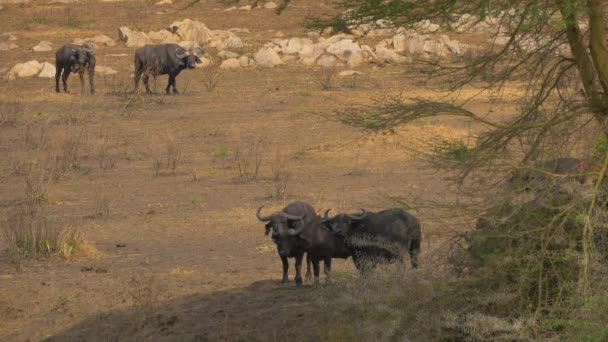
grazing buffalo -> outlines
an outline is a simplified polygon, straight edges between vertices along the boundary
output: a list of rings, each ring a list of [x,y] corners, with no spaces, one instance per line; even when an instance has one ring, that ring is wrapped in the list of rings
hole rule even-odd
[[[421,226],[417,218],[401,209],[395,208],[374,213],[363,210],[360,215],[340,214],[330,218],[328,214],[329,210],[325,212],[323,223],[330,228],[337,236],[345,239],[346,248],[350,250],[355,266],[360,270],[365,270],[369,267],[374,267],[376,263],[385,262],[402,261],[404,252],[408,251],[412,267],[417,269],[421,243]]]
[[[176,86],[176,76],[184,69],[194,69],[197,63],[201,63],[200,57],[204,53],[201,48],[196,51],[188,50],[176,44],[161,44],[159,45],[146,45],[136,50],[134,59],[135,67],[134,79],[135,89],[137,90],[140,78],[143,76],[143,80],[147,94],[151,93],[148,82],[150,76],[154,77],[167,74],[169,78],[165,93],[169,94],[171,86],[174,94],[178,94]]]
[[[94,50],[91,44],[78,45],[68,44],[60,48],[56,53],[56,73],[55,78],[56,88],[56,92],[60,92],[59,81],[60,77],[62,78],[63,86],[65,92],[68,93],[67,80],[70,73],[78,73],[80,78],[81,86],[81,91],[84,92],[84,72],[88,70],[90,89],[91,94],[95,94],[94,77],[96,61]]]

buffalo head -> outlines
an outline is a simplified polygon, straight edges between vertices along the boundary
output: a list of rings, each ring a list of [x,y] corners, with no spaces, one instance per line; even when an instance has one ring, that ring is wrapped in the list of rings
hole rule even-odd
[[[265,226],[265,234],[268,235],[272,229],[272,241],[277,244],[280,256],[291,256],[298,246],[298,236],[304,228],[304,223],[303,216],[288,214],[282,211],[278,211],[266,216],[261,215],[262,206],[258,208],[256,215],[259,220],[263,222],[267,222]]]
[[[200,48],[196,48],[191,50],[187,50],[181,47],[178,47],[175,52],[178,59],[182,60],[184,67],[190,69],[195,69],[196,65],[202,63],[200,58],[205,52]]]
[[[358,215],[344,214],[339,214],[335,216],[330,218],[328,215],[331,209],[325,211],[322,221],[323,224],[331,229],[333,233],[340,237],[344,237],[348,235],[352,230],[354,225],[355,225],[360,221],[364,219],[367,215],[367,210],[361,209],[362,213]]]

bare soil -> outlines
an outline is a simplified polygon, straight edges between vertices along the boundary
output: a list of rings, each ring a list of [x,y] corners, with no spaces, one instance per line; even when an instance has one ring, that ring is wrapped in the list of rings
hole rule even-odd
[[[66,137],[77,137],[80,146],[78,162],[50,188],[48,208],[66,224],[78,228],[98,253],[89,256],[16,261],[8,254],[5,237],[0,238],[0,341],[75,341],[154,340],[195,341],[233,340],[238,341],[295,341],[311,335],[323,305],[316,300],[317,288],[307,283],[303,289],[279,285],[281,266],[274,247],[254,213],[263,204],[267,213],[295,200],[306,200],[318,210],[375,210],[396,206],[390,197],[406,195],[426,200],[446,199],[451,191],[443,178],[414,160],[407,151],[412,147],[422,148],[430,138],[467,139],[477,128],[465,121],[442,119],[418,123],[376,135],[370,135],[326,118],[332,111],[390,94],[437,98],[445,95],[425,85],[424,78],[406,66],[364,66],[358,69],[366,75],[345,78],[335,77],[328,91],[319,86],[329,71],[292,64],[272,69],[249,69],[222,72],[215,91],[205,90],[203,70],[184,71],[176,80],[182,96],[133,96],[126,92],[131,83],[133,50],[118,42],[117,47],[97,49],[98,64],[120,70],[119,76],[97,76],[97,95],[81,94],[77,76],[70,79],[71,94],[54,94],[54,80],[34,78],[19,79],[1,84],[3,102],[17,101],[19,112],[16,124],[0,126],[0,209],[3,213],[24,198],[24,165],[58,151]],[[305,16],[329,10],[318,1],[297,1],[279,17],[269,10],[223,12],[222,2],[202,1],[183,11],[177,11],[186,1],[165,7],[139,1],[105,3],[90,1],[70,5],[41,3],[6,6],[0,13],[0,32],[16,31],[20,48],[1,54],[0,67],[32,59],[54,62],[54,52],[34,53],[28,50],[42,40],[50,40],[58,47],[74,38],[87,38],[102,33],[116,39],[118,26],[127,25],[146,30],[158,30],[177,20],[189,18],[201,21],[212,29],[247,28],[251,33],[238,35],[255,50],[279,31],[288,36],[302,36],[306,31],[300,24]],[[466,226],[449,227],[433,218],[433,210],[417,211],[424,227],[423,263],[451,230],[466,230]],[[260,169],[256,180],[240,178],[234,153],[245,151],[259,145]],[[177,170],[163,169],[157,176],[152,161],[164,152],[167,141],[174,141],[182,153]],[[468,104],[474,110],[494,109],[495,116],[508,114],[512,103],[492,104],[486,95]],[[273,197],[273,166],[279,163],[289,175],[284,196]],[[356,273],[350,260],[334,260],[336,272]],[[46,147],[32,147],[32,136],[48,133]],[[102,143],[114,166],[102,168]],[[165,88],[166,76],[155,81],[159,93]],[[92,25],[66,23],[71,17]]]

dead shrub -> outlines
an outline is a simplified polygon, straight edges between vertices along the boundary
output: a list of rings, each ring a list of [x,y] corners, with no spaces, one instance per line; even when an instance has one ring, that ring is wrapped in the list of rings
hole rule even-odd
[[[337,69],[334,67],[325,67],[320,69],[318,73],[318,83],[322,91],[323,90],[329,90],[333,88],[334,86],[335,78],[337,74]]]
[[[23,107],[18,101],[14,100],[15,101],[4,101],[0,102],[0,126],[9,126],[13,127],[17,125],[18,118],[23,115]]]
[[[72,169],[76,169],[80,167],[79,161],[85,135],[84,131],[77,132],[75,128],[69,127],[58,139],[56,155],[55,156],[55,176],[60,177],[68,171]]]
[[[49,159],[42,164],[37,161],[32,162],[28,170],[24,176],[25,188],[25,202],[31,205],[37,205],[48,201],[49,192],[54,176],[53,164]]]
[[[235,146],[232,150],[232,157],[235,168],[238,172],[238,178],[243,181],[249,181],[257,179],[262,161],[262,139],[253,134],[247,134],[249,135],[242,136],[235,142]]]
[[[203,83],[205,87],[208,92],[213,92],[218,84],[220,80],[221,70],[217,62],[213,62],[203,69]]]
[[[288,161],[289,159],[288,154],[283,152],[279,149],[277,149],[274,155],[274,157],[270,162],[271,173],[272,181],[272,187],[268,195],[269,198],[284,198],[286,195],[289,177],[291,176],[287,168]]]
[[[58,218],[48,215],[42,207],[33,205],[25,205],[14,208],[3,225],[3,230],[5,238],[8,243],[9,252],[17,258],[33,258],[43,256],[56,256],[69,257],[73,255],[84,246],[84,239],[81,233],[75,229],[65,226],[60,223]]]
[[[134,333],[146,327],[154,318],[154,310],[153,306],[158,300],[160,292],[155,276],[153,275],[134,274],[128,284],[125,295],[127,301],[134,307],[136,312],[131,318],[131,332]]]
[[[24,143],[31,149],[36,150],[40,150],[45,149],[48,145],[49,138],[48,134],[50,122],[50,120],[46,120],[40,124],[30,123],[26,124],[25,134],[24,135]]]
[[[102,170],[112,169],[115,165],[117,159],[116,155],[112,154],[111,151],[114,146],[113,142],[113,138],[109,129],[105,129],[101,131],[101,132],[97,140],[96,147],[96,152],[95,152],[99,165]]]
[[[156,176],[160,175],[165,168],[170,174],[174,174],[182,159],[181,149],[176,139],[168,133],[163,139],[162,143],[158,144],[153,152],[153,156],[152,167]]]

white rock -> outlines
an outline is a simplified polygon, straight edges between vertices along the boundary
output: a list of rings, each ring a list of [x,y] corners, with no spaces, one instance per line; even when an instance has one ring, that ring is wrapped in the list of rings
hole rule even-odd
[[[235,33],[250,33],[250,30],[246,28],[230,28],[228,31]]]
[[[169,25],[168,31],[175,33],[184,40],[193,41],[201,45],[220,50],[227,48],[226,43],[232,38],[236,37],[233,32],[226,30],[211,30],[205,26],[202,22],[194,21],[185,18],[182,22],[175,22]]]
[[[364,73],[358,71],[352,70],[343,70],[345,71],[341,71],[338,75],[342,77],[357,75],[363,75]]]
[[[232,7],[227,8],[222,11],[227,12],[233,11],[238,9],[237,8],[236,6],[232,6]]]
[[[383,62],[395,64],[398,64],[406,62],[408,60],[403,56],[399,55],[396,50],[389,49],[382,47],[377,47],[375,52],[377,56],[377,58],[379,62]]]
[[[109,75],[113,75],[118,73],[117,71],[110,67],[102,66],[96,66],[95,68],[95,72],[98,74]]]
[[[152,31],[147,33],[147,36],[152,40],[160,42],[164,44],[174,43],[178,43],[180,41],[180,37],[177,35],[167,30],[160,30],[158,31]]]
[[[182,41],[178,43],[177,44],[187,50],[190,50],[195,49],[200,47],[199,44],[193,41],[185,40],[187,41]]]
[[[317,65],[325,67],[333,67],[338,65],[338,59],[333,55],[327,54],[325,54],[316,59],[316,63]]]
[[[313,39],[318,39],[320,36],[319,32],[315,31],[311,31],[306,34],[308,38]]]
[[[8,75],[9,79],[13,79],[17,77],[30,77],[39,74],[42,68],[42,64],[35,60],[34,60],[23,63],[18,63],[9,71]]]
[[[125,43],[127,47],[141,47],[147,44],[152,42],[151,40],[145,33],[133,30],[127,27],[123,27],[118,28],[119,40]]]
[[[235,49],[242,48],[245,46],[244,45],[242,41],[239,37],[229,37],[224,43],[225,47]]]
[[[249,11],[253,8],[252,7],[251,5],[248,5],[244,6],[237,8],[242,11]]]
[[[52,51],[52,43],[48,41],[41,41],[35,46],[31,49],[35,52],[43,52]]]
[[[223,50],[218,53],[218,57],[225,60],[230,59],[234,59],[239,57],[239,54],[236,53],[231,51]]]
[[[433,40],[426,40],[423,47],[423,52],[429,56],[435,58],[443,58],[447,57],[448,53],[446,45],[441,42]]]
[[[18,48],[18,45],[12,42],[0,42],[0,51],[6,51]]]
[[[294,55],[286,55],[282,57],[283,62],[287,63],[291,62],[295,62],[297,59],[298,58]]]
[[[44,62],[41,69],[40,73],[38,75],[39,78],[53,78],[55,77],[56,69],[54,65],[50,63],[46,62]]]
[[[85,41],[86,42],[94,44],[97,47],[102,46],[107,47],[111,47],[116,45],[115,41],[109,37],[105,35],[98,35],[90,38],[86,38]]]
[[[324,37],[319,38],[319,42],[322,42],[330,44],[336,43],[343,40],[352,40],[355,38],[351,35],[341,33],[330,37],[328,38],[322,38]]]
[[[1,34],[0,35],[0,40],[13,41],[17,41],[17,36],[12,32],[6,32]]]
[[[274,50],[266,48],[261,48],[255,55],[255,60],[257,65],[264,67],[273,67],[277,65],[284,64],[279,55]]]
[[[173,4],[173,1],[171,0],[162,0],[154,4],[157,5],[164,5]]]
[[[235,58],[231,58],[222,62],[222,63],[220,66],[221,69],[237,69],[241,67],[241,65],[239,61]]]
[[[305,41],[301,38],[292,38],[287,41],[287,42],[286,46],[281,51],[285,54],[295,54],[300,52],[305,44],[308,45],[312,45],[312,41],[309,40],[311,39],[306,39]]]
[[[362,53],[364,61],[368,62],[373,60],[377,60],[377,56],[374,52],[370,46],[366,45],[362,45],[361,48]]]
[[[274,2],[270,1],[271,2],[268,2],[264,4],[264,8],[269,9],[275,9],[279,6]]]
[[[440,39],[448,50],[451,53],[456,56],[458,56],[462,54],[459,44],[459,42],[455,40],[451,40],[447,35],[441,35]]]
[[[279,31],[275,33],[275,37],[280,38],[282,38],[286,35],[283,32]]]
[[[358,43],[353,42],[351,39],[343,39],[327,47],[326,51],[331,54],[335,56],[340,60],[346,62],[349,66],[354,67],[359,65],[363,62],[363,58],[361,49]]]
[[[254,66],[255,64],[255,60],[247,56],[243,55],[238,60],[241,67]]]

